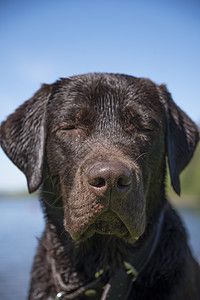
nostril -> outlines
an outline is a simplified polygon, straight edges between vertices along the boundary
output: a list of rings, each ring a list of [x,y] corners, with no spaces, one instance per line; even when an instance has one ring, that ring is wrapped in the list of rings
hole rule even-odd
[[[86,179],[89,186],[88,186],[90,190],[98,195],[105,195],[110,191],[116,195],[118,192],[120,195],[125,194],[131,190],[132,186],[132,182],[133,176],[131,170],[125,165],[121,163],[117,162],[107,161],[109,162],[98,162],[88,169],[87,173],[86,174]]]
[[[94,187],[100,188],[106,186],[106,182],[105,179],[101,178],[102,177],[99,177],[95,178],[91,179],[93,180],[89,180],[89,184]]]
[[[127,176],[120,176],[117,181],[117,186],[119,189],[130,186],[132,181],[132,178]]]

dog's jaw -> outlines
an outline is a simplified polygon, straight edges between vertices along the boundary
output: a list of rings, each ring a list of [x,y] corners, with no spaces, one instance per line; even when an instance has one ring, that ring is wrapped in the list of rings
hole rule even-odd
[[[102,214],[90,225],[81,234],[80,230],[78,233],[71,234],[72,239],[82,242],[96,234],[107,236],[114,236],[118,238],[120,238],[127,242],[131,243],[135,243],[138,239],[139,237],[136,236],[136,234],[132,235],[128,228],[126,226],[122,221],[116,214],[111,211],[107,210],[106,212]]]

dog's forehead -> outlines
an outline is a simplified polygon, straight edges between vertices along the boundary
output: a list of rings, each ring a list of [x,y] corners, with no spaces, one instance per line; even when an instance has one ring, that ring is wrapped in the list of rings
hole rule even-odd
[[[69,80],[62,80],[49,106],[54,106],[51,110],[51,119],[60,118],[69,115],[77,114],[80,111],[97,113],[108,110],[112,114],[125,111],[125,108],[132,110],[139,114],[147,113],[153,117],[163,114],[164,109],[159,97],[156,86],[153,82],[147,79],[133,77],[129,76],[108,74],[104,75],[95,74],[92,76],[85,75],[80,76],[76,76]],[[52,115],[53,112],[54,118]]]

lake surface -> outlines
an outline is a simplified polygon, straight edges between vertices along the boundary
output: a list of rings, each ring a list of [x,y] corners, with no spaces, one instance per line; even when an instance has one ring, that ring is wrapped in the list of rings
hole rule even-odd
[[[0,198],[0,299],[7,300],[25,300],[27,296],[31,266],[38,242],[36,237],[40,237],[44,228],[44,221],[38,199],[30,198],[26,199],[22,198]],[[199,233],[200,225],[200,213],[194,210],[181,210],[178,212],[182,215],[185,224],[190,236],[190,242],[194,255],[200,263],[200,237]]]

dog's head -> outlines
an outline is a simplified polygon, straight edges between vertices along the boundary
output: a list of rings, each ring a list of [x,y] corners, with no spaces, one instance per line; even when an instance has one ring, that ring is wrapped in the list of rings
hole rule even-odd
[[[53,181],[52,186],[59,190],[58,194],[62,199],[62,205],[65,229],[77,240],[85,239],[95,233],[114,235],[133,243],[144,233],[146,225],[154,212],[162,207],[164,200],[165,161],[168,155],[169,166],[172,184],[176,192],[180,194],[179,174],[188,163],[192,156],[199,138],[199,134],[196,126],[181,109],[176,106],[164,85],[159,86],[147,79],[115,74],[88,74],[60,80],[51,85],[43,85],[37,93],[20,107],[2,124],[0,134],[1,146],[9,157],[26,175],[30,193],[34,191],[45,181],[44,172]]]

